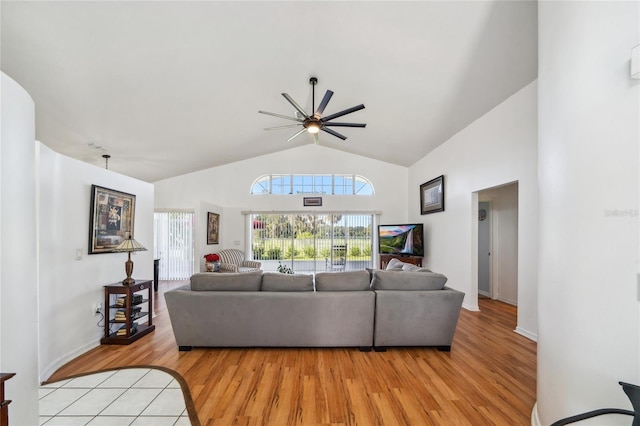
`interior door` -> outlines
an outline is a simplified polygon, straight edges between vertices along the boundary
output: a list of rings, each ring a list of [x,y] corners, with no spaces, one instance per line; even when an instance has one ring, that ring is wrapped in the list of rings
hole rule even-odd
[[[492,297],[490,284],[491,246],[491,206],[489,202],[479,202],[478,209],[478,293],[488,297]]]

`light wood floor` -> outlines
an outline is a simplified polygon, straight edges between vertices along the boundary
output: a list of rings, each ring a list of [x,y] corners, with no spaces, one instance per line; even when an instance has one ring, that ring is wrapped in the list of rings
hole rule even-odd
[[[48,381],[55,381],[77,374],[124,366],[157,365],[174,370],[183,376],[188,385],[201,425],[528,425],[536,394],[536,344],[514,332],[516,324],[516,307],[486,299],[479,300],[481,313],[462,310],[451,352],[442,352],[429,348],[391,348],[386,352],[361,352],[356,349],[195,349],[190,352],[179,352],[174,339],[162,293],[183,283],[161,282],[156,298],[156,331],[129,346],[101,346],[73,360],[58,370]]]

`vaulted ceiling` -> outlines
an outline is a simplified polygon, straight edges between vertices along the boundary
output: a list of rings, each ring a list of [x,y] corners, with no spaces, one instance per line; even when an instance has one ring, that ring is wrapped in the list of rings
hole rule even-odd
[[[109,169],[150,182],[314,142],[308,133],[286,143],[297,129],[263,130],[292,122],[256,112],[262,110],[293,116],[296,112],[280,94],[286,92],[306,109],[311,110],[310,77],[317,76],[316,104],[328,88],[336,92],[325,111],[325,115],[362,103],[366,108],[335,121],[367,122],[367,128],[339,128],[348,139],[344,141],[321,131],[320,144],[327,147],[400,165],[409,166],[537,77],[537,5],[536,1],[314,2],[131,1],[52,1],[36,2],[0,1],[1,45],[1,69],[29,92],[36,104],[36,138],[59,153],[104,167],[103,154],[111,155]]]

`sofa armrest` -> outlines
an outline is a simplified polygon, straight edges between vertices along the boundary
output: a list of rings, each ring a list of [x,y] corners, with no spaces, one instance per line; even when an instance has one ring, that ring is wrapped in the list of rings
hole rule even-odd
[[[255,261],[246,260],[242,262],[241,266],[246,267],[261,269],[261,262]]]
[[[238,272],[238,266],[234,264],[228,263],[220,263],[219,272]]]
[[[376,290],[376,303],[374,345],[378,347],[405,346],[451,346],[459,317],[460,311],[465,293],[446,287],[442,290],[417,290],[412,291],[394,290]]]

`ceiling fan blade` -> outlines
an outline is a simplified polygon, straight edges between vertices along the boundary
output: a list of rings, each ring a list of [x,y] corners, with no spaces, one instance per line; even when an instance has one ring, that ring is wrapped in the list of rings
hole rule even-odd
[[[287,140],[287,142],[290,142],[301,134],[306,131],[306,128],[303,127],[301,130]]]
[[[319,144],[319,137],[317,133],[315,133],[314,135],[313,133],[313,138],[314,142],[316,145]]]
[[[329,90],[327,90],[314,115],[315,115],[319,118],[322,114],[327,105],[334,93],[333,91]]]
[[[365,108],[366,107],[362,104],[355,106],[344,110],[334,114],[332,114],[321,119],[322,122],[330,121],[331,120],[342,116]]]
[[[348,127],[357,127],[362,128],[366,127],[366,124],[362,123],[353,123],[333,122],[327,122],[322,124],[325,126],[329,126]]]
[[[273,113],[259,110],[258,112],[264,114],[281,118],[299,122],[301,123],[305,120],[297,118],[284,115],[280,114]]]
[[[294,128],[300,126],[300,124],[294,124],[290,125],[276,126],[272,127],[264,128],[264,130],[273,130],[287,128]]]
[[[282,96],[299,112],[304,115],[305,118],[309,117],[309,115],[286,93],[282,93]]]
[[[333,135],[343,140],[346,140],[347,138],[347,137],[339,133],[325,127],[322,127],[321,130]]]

